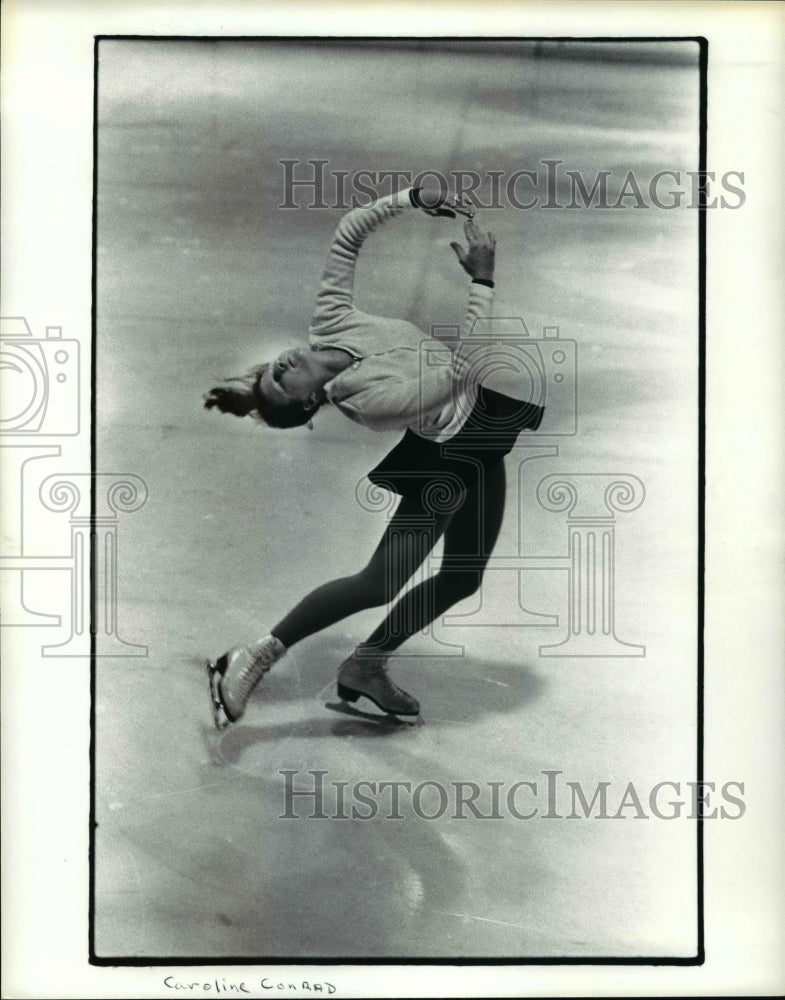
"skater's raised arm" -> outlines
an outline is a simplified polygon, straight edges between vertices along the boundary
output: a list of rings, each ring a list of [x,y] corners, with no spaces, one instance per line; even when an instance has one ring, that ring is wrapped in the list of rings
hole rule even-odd
[[[321,332],[340,322],[353,307],[353,292],[356,261],[364,241],[378,226],[412,208],[420,209],[428,214],[455,217],[455,210],[464,211],[452,198],[430,189],[407,188],[379,199],[369,206],[356,208],[342,217],[335,232],[317,296],[315,313],[310,328],[311,333]]]
[[[469,338],[476,320],[491,317],[494,293],[495,237],[491,232],[483,233],[470,218],[465,225],[467,248],[456,242],[450,243],[462,267],[472,278],[468,303],[459,339],[447,345],[437,340],[424,341],[421,346],[421,362],[417,377],[388,378],[376,383],[342,403],[342,409],[358,422],[372,429],[381,431],[399,429],[415,425],[427,432],[429,415],[438,417],[440,408],[450,406],[463,393],[465,384],[477,373],[477,367],[481,360],[476,339]],[[498,353],[498,344],[489,339],[488,351]]]
[[[310,329],[311,344],[308,348],[294,347],[244,374],[210,390],[204,397],[205,407],[240,416],[255,415],[271,426],[282,428],[299,426],[309,421],[314,412],[329,399],[355,420],[380,430],[407,427],[418,420],[418,412],[427,412],[429,421],[440,419],[434,411],[449,405],[454,395],[454,382],[461,375],[460,356],[453,367],[447,347],[447,362],[418,374],[418,329],[402,320],[385,320],[360,313],[352,304],[355,263],[365,237],[382,223],[412,207],[434,216],[470,215],[470,209],[461,202],[431,190],[407,189],[345,214],[336,230],[317,300],[317,309]],[[467,332],[476,318],[489,315],[492,296],[493,249],[473,225],[466,229],[469,249],[456,251],[464,269],[474,277],[465,325]],[[352,379],[347,367],[354,369],[366,358],[360,377]],[[387,359],[371,362],[370,357]]]
[[[450,243],[462,268],[473,279],[469,299],[462,329],[462,337],[469,335],[476,320],[490,315],[493,298],[496,238],[492,232],[483,232],[470,217],[463,226],[467,242],[466,248],[456,241]]]

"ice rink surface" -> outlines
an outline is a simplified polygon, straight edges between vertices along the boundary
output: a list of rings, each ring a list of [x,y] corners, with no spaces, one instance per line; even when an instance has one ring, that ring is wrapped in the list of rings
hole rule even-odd
[[[646,486],[641,507],[615,516],[617,637],[645,647],[645,656],[576,658],[539,655],[567,635],[568,588],[566,570],[488,571],[480,600],[466,601],[429,637],[414,637],[394,662],[393,677],[422,702],[422,721],[410,726],[345,711],[334,691],[335,668],[378,621],[379,612],[361,614],[295,647],[256,691],[243,723],[220,735],[211,726],[202,659],[264,632],[316,583],[360,569],[383,530],[390,506],[361,503],[363,476],[398,438],[361,429],[335,413],[319,413],[313,430],[275,431],[201,409],[201,395],[217,380],[304,339],[324,258],[341,210],[278,209],[284,197],[282,160],[326,159],[330,170],[521,170],[551,158],[584,173],[698,169],[698,58],[568,59],[530,46],[501,51],[353,48],[275,43],[103,41],[100,46],[98,140],[97,469],[141,476],[150,491],[145,507],[123,521],[119,537],[118,627],[124,640],[148,646],[148,656],[98,658],[96,676],[95,950],[98,957],[478,958],[692,956],[696,948],[696,823],[636,818],[630,808],[618,820],[544,818],[545,770],[562,771],[561,814],[571,811],[565,782],[608,783],[613,814],[629,781],[645,793],[658,782],[695,777],[698,373],[697,212],[650,209],[479,212],[478,222],[497,233],[497,315],[522,316],[534,337],[549,324],[577,343],[578,433],[541,439],[559,454],[516,451],[508,461],[510,493],[497,555],[566,555],[567,517],[537,504],[537,482],[551,474],[631,474]],[[408,318],[423,328],[460,321],[467,285],[447,244],[460,236],[460,223],[411,215],[372,235],[360,257],[356,301],[367,311]],[[517,809],[541,808],[531,820],[456,818],[423,819],[403,795],[400,820],[390,819],[389,789],[373,819],[309,819],[311,800],[296,800],[297,819],[285,819],[285,770],[296,771],[295,788],[308,788],[313,770],[325,772],[325,813],[336,814],[334,782],[438,782],[477,782],[488,812],[488,783],[539,782],[536,802],[521,789]],[[523,625],[525,609],[559,617],[559,625]],[[435,812],[439,799],[431,786],[420,811]]]

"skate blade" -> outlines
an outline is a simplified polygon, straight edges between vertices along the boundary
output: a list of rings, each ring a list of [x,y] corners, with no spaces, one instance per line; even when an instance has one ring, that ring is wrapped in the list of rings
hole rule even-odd
[[[375,725],[388,728],[392,730],[422,724],[421,716],[401,717],[389,713],[365,711],[348,704],[345,700],[333,702],[325,702],[325,708],[336,713],[356,719],[365,721]]]
[[[208,678],[211,706],[212,714],[215,727],[220,731],[227,729],[231,722],[222,703],[219,686],[222,675],[217,668],[216,664],[209,660],[205,660],[205,666]]]
[[[419,709],[412,711],[405,711],[403,710],[395,711],[387,707],[381,703],[368,692],[349,688],[339,682],[337,686],[337,693],[339,698],[345,703],[356,703],[362,696],[371,701],[377,708],[391,718],[412,718],[419,715]]]

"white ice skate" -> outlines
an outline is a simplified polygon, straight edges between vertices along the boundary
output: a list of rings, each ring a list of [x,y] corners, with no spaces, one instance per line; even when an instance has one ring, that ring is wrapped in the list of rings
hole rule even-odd
[[[214,723],[217,729],[223,730],[242,717],[250,694],[258,682],[285,653],[286,649],[275,636],[270,635],[254,645],[234,647],[214,661],[207,660],[205,665],[207,670]]]

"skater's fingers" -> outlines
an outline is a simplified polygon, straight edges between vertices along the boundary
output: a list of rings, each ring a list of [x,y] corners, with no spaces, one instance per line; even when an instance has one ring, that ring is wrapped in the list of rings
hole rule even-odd
[[[460,263],[464,264],[466,257],[466,252],[462,246],[457,242],[454,241],[449,244],[454,251]]]
[[[469,222],[471,228],[467,232],[467,237],[472,244],[487,244],[489,241],[489,235],[481,230],[474,221],[472,218]]]
[[[472,219],[474,215],[474,208],[471,202],[464,195],[456,196],[451,199],[452,207],[460,214],[467,216],[468,219]]]

